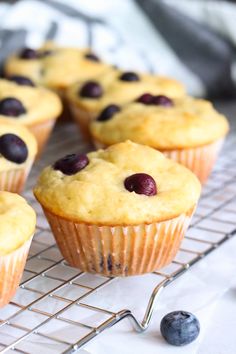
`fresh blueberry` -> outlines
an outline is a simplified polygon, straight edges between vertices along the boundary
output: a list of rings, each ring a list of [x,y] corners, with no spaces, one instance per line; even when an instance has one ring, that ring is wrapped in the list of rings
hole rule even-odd
[[[157,189],[155,180],[149,175],[145,173],[137,173],[130,176],[125,179],[124,184],[125,188],[130,192],[134,192],[138,194],[143,194],[147,196],[153,196],[157,194]]]
[[[112,116],[116,113],[120,111],[120,107],[118,105],[112,104],[110,105],[109,105],[103,109],[99,116],[98,115],[97,121],[106,121],[112,118]]]
[[[13,75],[7,78],[7,79],[16,83],[19,85],[24,86],[29,86],[33,87],[35,86],[33,82],[28,78],[23,76],[17,75]]]
[[[14,134],[5,134],[0,137],[0,154],[6,158],[8,160],[15,163],[20,164],[26,161],[28,156],[28,149],[25,143],[21,138]]]
[[[72,175],[80,171],[88,165],[89,161],[88,157],[84,154],[70,154],[56,161],[53,167],[55,170],[59,170],[63,173],[67,175]]]
[[[140,79],[138,75],[134,72],[124,72],[119,78],[121,79],[119,80],[131,82],[135,81],[139,81]]]
[[[162,335],[168,343],[177,346],[182,346],[190,343],[195,340],[198,336],[200,331],[200,324],[197,318],[191,313],[183,311],[174,311],[164,316],[161,322],[160,327],[161,333]]]
[[[86,55],[85,53],[85,58],[92,61],[99,62],[100,62],[100,60],[97,55],[96,55],[93,53],[87,53]]]
[[[36,59],[38,58],[38,54],[37,51],[31,48],[25,48],[19,53],[19,57],[22,59],[28,59],[26,60]]]
[[[140,103],[142,103],[146,105],[151,105],[152,103],[153,97],[154,96],[148,93],[144,93],[146,94],[141,95],[136,101]]]
[[[103,92],[103,90],[100,84],[94,81],[89,81],[85,83],[80,90],[79,94],[80,94],[81,97],[92,98],[98,98],[102,96]]]
[[[173,105],[173,101],[169,98],[163,95],[157,95],[159,96],[154,96],[152,100],[152,104],[155,105],[159,105],[167,107],[172,107]]]
[[[7,98],[0,100],[0,115],[10,116],[15,117],[17,117],[21,115],[26,113],[26,110],[22,103],[18,99],[11,97],[7,97]]]

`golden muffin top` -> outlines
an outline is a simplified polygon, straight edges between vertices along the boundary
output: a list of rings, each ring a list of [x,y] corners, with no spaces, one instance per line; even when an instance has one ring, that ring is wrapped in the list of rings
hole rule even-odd
[[[17,169],[30,160],[34,160],[37,152],[37,143],[35,138],[27,128],[22,125],[7,121],[6,119],[2,120],[0,118],[0,171],[6,171],[14,169]]]
[[[18,195],[13,193],[0,191],[0,257],[14,251],[20,247],[29,239],[33,236],[35,230],[36,222],[36,215],[33,209],[27,203],[25,199]]]
[[[100,61],[100,59],[88,49],[82,49],[57,46],[55,43],[49,42],[39,49],[38,50],[26,49],[8,59],[5,64],[4,71],[7,76],[14,75],[22,75],[32,79],[35,83],[55,89],[63,89],[78,80],[86,80],[103,73],[110,68],[108,65]]]
[[[122,107],[113,106],[109,106],[101,112],[96,121],[92,122],[90,127],[93,138],[99,142],[109,145],[124,141],[128,139],[141,144],[145,144],[161,150],[188,148],[196,147],[210,143],[226,135],[229,129],[228,123],[225,117],[216,111],[211,103],[202,99],[196,99],[189,97],[185,97],[172,100],[165,96],[158,96],[144,95],[139,98],[139,102],[132,102]]]
[[[124,72],[114,69],[112,69],[105,74],[98,76],[95,81],[81,81],[72,85],[67,91],[67,98],[83,109],[96,113],[111,103],[121,105],[134,100],[146,92],[158,95],[159,94],[167,95],[171,97],[182,97],[185,93],[185,89],[181,83],[171,78],[154,75],[131,72]]]
[[[30,125],[34,123],[48,120],[53,118],[57,118],[60,114],[62,110],[62,105],[60,100],[58,96],[54,93],[44,88],[40,87],[35,87],[23,85],[18,84],[9,80],[4,79],[0,79],[0,119],[5,119],[13,121],[16,123],[18,123],[26,125]]]
[[[103,225],[137,225],[141,223],[149,224],[155,222],[174,218],[194,207],[198,200],[201,188],[199,181],[191,171],[171,160],[165,158],[163,154],[154,149],[127,141],[119,144],[114,145],[105,150],[101,150],[83,155],[74,154],[57,161],[54,165],[44,169],[34,189],[34,194],[43,207],[55,214],[73,221]]]

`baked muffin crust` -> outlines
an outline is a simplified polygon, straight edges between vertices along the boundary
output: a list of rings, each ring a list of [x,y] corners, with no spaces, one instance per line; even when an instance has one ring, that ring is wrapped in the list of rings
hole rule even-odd
[[[168,107],[157,105],[147,105],[136,102],[132,102],[122,107],[120,111],[113,115],[111,119],[103,122],[95,121],[91,123],[91,133],[94,139],[106,145],[114,144],[129,139],[137,143],[145,144],[157,149],[166,150],[198,147],[211,143],[216,140],[224,137],[230,128],[225,117],[216,111],[211,103],[202,99],[196,99],[189,97],[182,97],[184,98],[173,99],[173,107]]]
[[[35,195],[39,202],[48,210],[55,214],[64,218],[78,222],[106,225],[139,225],[143,223],[147,224],[170,219],[188,211],[194,207],[200,195],[200,184],[196,177],[186,168],[170,160],[165,158],[163,154],[149,147],[140,145],[128,141],[114,145],[105,150],[101,150],[87,154],[89,162],[84,169],[72,175],[66,175],[50,166],[44,169],[34,190]],[[123,183],[127,177],[136,173],[147,173],[155,180],[157,188],[157,195],[149,196],[127,191]]]
[[[124,81],[119,79],[122,74],[121,70],[112,69],[105,74],[96,77],[96,82],[102,87],[103,95],[97,99],[92,99],[81,97],[78,93],[86,82],[81,80],[81,81],[72,85],[67,91],[67,96],[69,100],[82,109],[97,113],[110,103],[122,105],[134,100],[144,93],[149,92],[155,94],[161,94],[168,95],[171,97],[182,97],[185,93],[185,89],[181,83],[171,78],[161,76],[138,73],[139,81]]]
[[[34,211],[27,203],[24,198],[16,194],[7,192],[0,191],[0,256],[5,255],[17,249],[25,243],[33,234],[35,229],[36,221],[36,215]]]
[[[62,105],[60,100],[58,96],[54,93],[44,88],[40,87],[20,86],[13,82],[4,79],[0,79],[0,101],[4,99],[9,97],[18,99],[22,103],[25,108],[26,112],[22,114],[17,117],[6,116],[0,113],[0,119],[7,119],[7,120],[26,125],[30,125],[33,123],[46,121],[50,119],[55,118],[59,116],[62,110]]]
[[[86,54],[90,53],[90,49],[82,49],[58,46],[54,43],[50,42],[39,48],[38,52],[51,51],[50,55],[39,55],[37,58],[28,60],[20,58],[17,54],[9,58],[6,62],[4,69],[7,76],[16,74],[26,76],[28,77],[38,84],[54,89],[63,89],[78,80],[86,80],[103,73],[109,69],[110,66],[100,61],[96,61],[86,58]]]
[[[0,119],[0,138],[2,135],[9,134],[13,134],[17,136],[23,140],[27,147],[28,151],[28,155],[27,159],[23,164],[19,165],[13,162],[8,160],[0,154],[0,171],[7,171],[16,168],[18,168],[24,164],[27,164],[28,160],[31,160],[35,158],[37,151],[37,144],[36,140],[30,131],[26,128],[24,126],[3,120]]]

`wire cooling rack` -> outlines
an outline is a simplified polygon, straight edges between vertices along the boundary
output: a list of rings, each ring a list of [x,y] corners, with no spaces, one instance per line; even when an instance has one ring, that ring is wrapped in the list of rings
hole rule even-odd
[[[64,261],[56,245],[47,223],[39,206],[36,202],[31,191],[40,170],[46,165],[65,154],[77,151],[87,151],[90,147],[79,142],[77,133],[73,125],[65,125],[57,128],[53,135],[44,157],[35,166],[30,177],[25,196],[38,213],[37,229],[30,252],[21,284],[10,304],[0,311],[0,351],[11,353],[41,353],[43,349],[47,354],[62,353],[73,353],[104,330],[129,316],[134,323],[137,330],[142,331],[147,328],[151,319],[155,302],[160,291],[189,269],[193,265],[222,244],[236,233],[236,186],[235,182],[236,172],[236,155],[234,151],[236,144],[236,135],[232,135],[225,144],[224,152],[219,159],[216,167],[204,191],[191,225],[183,242],[180,250],[172,264],[161,270],[148,275],[126,279],[115,279],[83,273],[79,270],[71,267]],[[132,287],[141,285],[140,289],[145,289],[147,280],[152,284],[145,314],[143,320],[139,321],[130,310],[123,310],[130,305],[126,303],[114,305],[113,296],[110,296],[105,306],[104,299],[109,294],[115,294],[118,285],[121,292],[123,281],[132,281]]]

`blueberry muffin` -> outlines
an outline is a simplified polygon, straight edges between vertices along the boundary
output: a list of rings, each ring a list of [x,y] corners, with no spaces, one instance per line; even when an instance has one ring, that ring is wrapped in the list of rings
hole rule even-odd
[[[177,252],[198,200],[201,188],[198,180],[191,171],[173,161],[166,158],[163,154],[152,148],[127,141],[86,155],[80,154],[72,154],[61,159],[44,169],[34,190],[34,194],[42,207],[51,227],[61,252],[70,265],[77,267],[84,271],[113,276],[122,276],[142,274],[156,270],[170,263],[173,259]]]
[[[0,118],[0,190],[4,190],[6,191],[20,193],[24,186],[26,181],[32,165],[36,156],[37,150],[37,143],[34,137],[26,127],[4,120],[2,121]]]
[[[198,177],[203,184],[206,181],[211,171],[223,141],[229,129],[228,123],[225,117],[217,112],[214,108],[211,103],[205,100],[186,97],[174,99],[161,95],[155,96],[148,93],[142,95],[132,102],[122,107],[113,104],[108,106],[98,114],[96,121],[92,122],[90,129],[92,137],[97,147],[103,147],[118,143],[129,139],[138,143],[147,145],[159,150],[164,153],[167,157],[171,158],[191,169]]]
[[[38,145],[38,152],[40,155],[49,137],[55,123],[62,110],[62,106],[60,100],[56,94],[42,87],[36,87],[29,84],[30,80],[26,85],[27,78],[17,76],[10,79],[12,80],[0,79],[0,120],[5,120],[26,126],[36,138]]]
[[[131,101],[132,101],[144,92],[150,92],[156,95],[159,94],[169,95],[171,97],[181,97],[185,94],[185,90],[182,84],[175,80],[170,78],[154,75],[144,74],[132,72],[124,72],[114,69],[103,75],[101,75],[94,80],[85,81],[81,81],[72,85],[67,91],[67,96],[73,116],[83,135],[86,139],[89,138],[88,126],[90,121],[94,119],[101,110],[111,103],[118,105],[122,105]]]
[[[64,47],[57,46],[55,43],[49,42],[37,50],[26,48],[22,50],[8,59],[5,64],[4,71],[6,76],[21,75],[26,77],[38,84],[50,88],[60,95],[64,103],[64,95],[66,87],[79,80],[88,80],[106,72],[110,67],[101,61],[98,56],[93,53],[88,49],[84,49]]]
[[[16,194],[7,192],[0,191],[0,308],[7,304],[13,296],[19,284],[22,275],[32,238],[35,230],[36,220],[36,216],[34,211],[26,202],[23,198]]]

